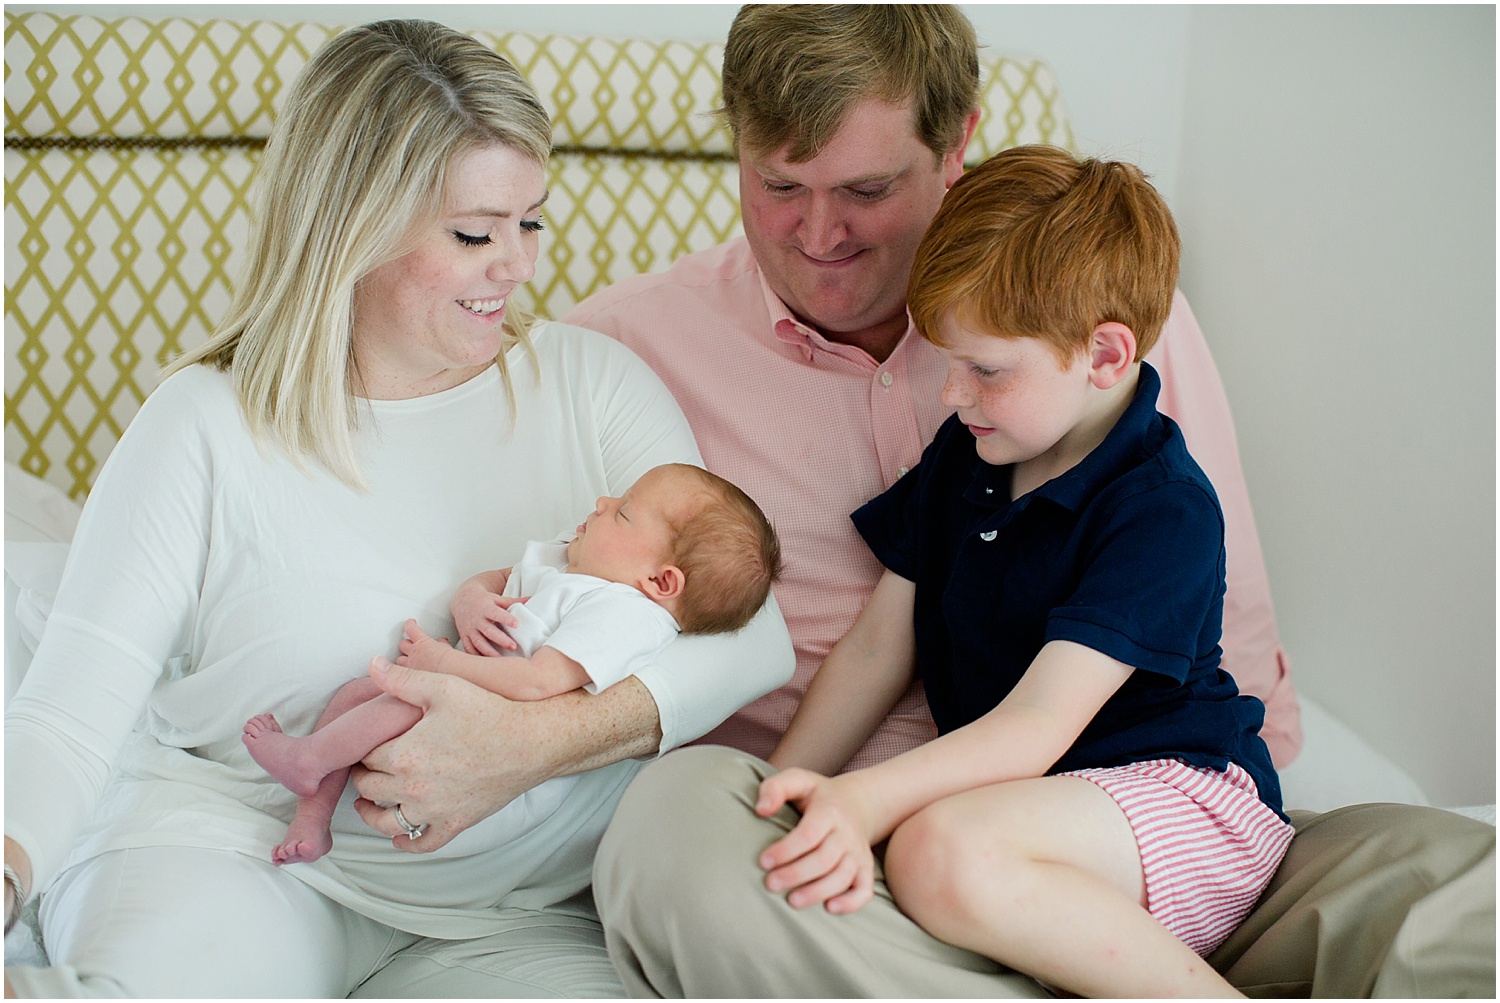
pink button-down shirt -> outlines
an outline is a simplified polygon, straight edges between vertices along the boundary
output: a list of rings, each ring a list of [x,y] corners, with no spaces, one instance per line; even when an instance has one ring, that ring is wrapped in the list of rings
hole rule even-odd
[[[796,648],[797,668],[791,683],[745,708],[703,739],[767,756],[780,738],[818,665],[858,616],[882,570],[855,531],[848,515],[908,471],[951,410],[939,402],[946,367],[939,353],[910,327],[889,358],[879,364],[863,350],[831,341],[795,318],[766,283],[745,240],[740,239],[682,258],[664,273],[627,279],[575,306],[565,320],[613,336],[634,350],[660,375],[686,413],[708,468],[737,484],[760,504],[781,536],[786,571],[775,591]],[[1289,763],[1302,743],[1298,709],[1276,630],[1269,591],[1223,387],[1191,310],[1180,293],[1151,361],[1162,374],[1161,409],[1180,421],[1192,451],[1220,493],[1228,530],[1228,592],[1225,605],[1224,664],[1238,684],[1267,703],[1266,740],[1278,764]],[[849,766],[868,766],[932,738],[936,733],[919,687],[906,695]]]

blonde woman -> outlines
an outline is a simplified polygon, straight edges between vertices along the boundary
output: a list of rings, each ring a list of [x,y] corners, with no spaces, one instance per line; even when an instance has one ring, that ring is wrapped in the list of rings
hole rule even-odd
[[[470,38],[429,22],[384,22],[344,32],[316,55],[293,88],[261,165],[259,217],[234,307],[209,344],[177,363],[115,448],[90,497],[46,634],[6,720],[6,922],[36,893],[51,969],[7,969],[7,990],[28,996],[620,995],[586,891],[596,843],[639,760],[706,732],[737,707],[789,678],[792,652],[778,613],[768,608],[737,636],[679,638],[649,670],[594,697],[580,691],[536,703],[511,703],[459,679],[394,668],[376,681],[426,714],[407,735],[376,752],[336,810],[334,850],[317,862],[274,868],[267,858],[295,808],[295,797],[257,768],[239,739],[245,718],[270,708],[291,734],[309,732],[330,695],[379,655],[393,656],[405,618],[448,636],[451,584],[496,564],[659,463],[700,461],[689,430],[671,396],[641,362],[609,339],[559,324],[528,326],[506,303],[534,271],[551,135],[545,110],[512,65]],[[486,822],[522,792],[558,776],[519,827]]]

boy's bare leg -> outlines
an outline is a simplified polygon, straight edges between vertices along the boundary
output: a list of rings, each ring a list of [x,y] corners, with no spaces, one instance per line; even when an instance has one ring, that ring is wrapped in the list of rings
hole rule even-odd
[[[326,775],[360,761],[373,748],[405,732],[422,717],[420,709],[383,694],[371,680],[364,676],[343,686],[330,702],[312,734],[301,738],[285,735],[272,714],[257,715],[246,723],[242,738],[253,759],[282,785],[302,797],[314,797]]]
[[[891,836],[885,860],[886,880],[898,905],[928,932],[945,941],[992,958],[1051,985],[1085,996],[1154,997],[1239,997],[1238,993],[1203,960],[1145,911],[1144,879],[1133,833],[1122,811],[1101,788],[1079,777],[1051,777],[992,785],[939,801],[910,818]]]

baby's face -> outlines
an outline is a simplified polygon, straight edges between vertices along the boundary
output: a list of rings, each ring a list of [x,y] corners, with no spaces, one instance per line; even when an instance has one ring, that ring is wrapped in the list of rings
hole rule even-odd
[[[605,496],[598,499],[595,509],[577,529],[577,535],[567,548],[569,571],[632,585],[654,576],[672,558],[674,537],[672,518],[684,502],[676,483],[681,475],[668,468],[658,467],[648,471],[620,498]]]

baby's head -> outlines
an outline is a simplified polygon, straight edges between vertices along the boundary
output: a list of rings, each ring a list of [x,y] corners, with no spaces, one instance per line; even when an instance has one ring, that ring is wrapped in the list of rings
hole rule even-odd
[[[648,471],[620,498],[602,497],[568,548],[569,570],[634,586],[672,613],[684,633],[720,633],[740,629],[758,612],[781,569],[779,543],[760,507],[735,485],[700,468],[684,464],[664,464]]]
[[[917,250],[908,288],[908,305],[918,331],[941,346],[943,326],[951,323],[1001,338],[1031,338],[1046,343],[1064,369],[1090,348],[1095,328],[1112,321],[1133,332],[1136,360],[1145,356],[1157,339],[1169,313],[1177,278],[1180,242],[1169,209],[1138,168],[1128,163],[1080,159],[1054,146],[1023,146],[1004,151],[963,175],[948,194]]]

